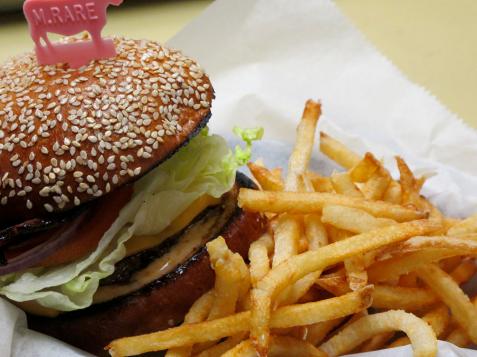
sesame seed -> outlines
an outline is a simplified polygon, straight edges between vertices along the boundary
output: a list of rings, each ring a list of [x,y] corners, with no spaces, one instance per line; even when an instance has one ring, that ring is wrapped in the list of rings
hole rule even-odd
[[[88,189],[89,187],[89,185],[83,182],[82,181],[79,185],[79,189],[80,188],[84,190]]]
[[[44,204],[44,208],[49,212],[53,212],[54,209],[52,205],[47,203],[48,204]]]
[[[45,187],[41,189],[39,193],[41,195],[39,196],[45,197],[49,196],[50,190],[51,189],[47,186],[45,186]]]
[[[95,143],[99,140],[98,139],[96,136],[90,135],[89,137],[88,135],[88,140],[93,143]]]

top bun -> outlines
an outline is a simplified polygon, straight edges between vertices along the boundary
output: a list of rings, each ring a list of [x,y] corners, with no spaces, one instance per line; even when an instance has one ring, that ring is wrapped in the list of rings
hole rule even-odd
[[[114,38],[118,56],[107,60],[95,61],[79,69],[72,69],[64,65],[40,66],[32,52],[12,59],[0,67],[0,216],[4,225],[65,211],[113,191],[122,185],[134,181],[166,159],[207,123],[214,94],[209,80],[197,63],[176,50],[168,49],[155,42]]]

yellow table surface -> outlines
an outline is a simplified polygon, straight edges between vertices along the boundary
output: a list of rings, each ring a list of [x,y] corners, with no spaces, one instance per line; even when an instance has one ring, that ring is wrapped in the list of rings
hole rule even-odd
[[[447,107],[458,114],[468,123],[477,129],[477,105],[475,104],[477,91],[477,1],[473,0],[335,0],[338,6],[378,49],[386,56],[411,80],[426,87]],[[106,33],[119,33],[136,38],[148,38],[165,41],[201,12],[212,1],[208,0],[179,0],[149,2],[127,7],[123,6],[110,12]],[[20,20],[0,24],[0,42],[2,46],[0,60],[33,47],[27,31],[25,22]]]

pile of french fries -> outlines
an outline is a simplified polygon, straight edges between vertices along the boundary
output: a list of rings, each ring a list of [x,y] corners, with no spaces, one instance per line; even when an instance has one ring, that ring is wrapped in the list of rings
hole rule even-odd
[[[216,274],[215,287],[195,302],[181,326],[145,335],[115,340],[107,347],[112,356],[130,356],[152,351],[167,350],[166,357],[207,356],[336,356],[353,352],[362,352],[411,344],[415,356],[436,356],[438,338],[462,346],[477,344],[477,297],[469,298],[460,287],[477,272],[474,257],[477,253],[477,215],[462,220],[446,217],[419,193],[426,177],[416,177],[402,158],[395,158],[401,177],[394,179],[380,161],[368,152],[362,157],[323,132],[320,136],[320,151],[346,169],[325,177],[309,170],[308,166],[314,142],[317,123],[321,112],[320,104],[310,100],[306,104],[303,116],[297,128],[297,140],[289,162],[286,178],[282,179],[281,168],[268,169],[260,162],[248,165],[261,190],[242,189],[239,196],[239,205],[246,210],[261,212],[269,217],[269,231],[251,245],[247,263],[240,255],[230,251],[222,237],[207,244],[211,265]]]

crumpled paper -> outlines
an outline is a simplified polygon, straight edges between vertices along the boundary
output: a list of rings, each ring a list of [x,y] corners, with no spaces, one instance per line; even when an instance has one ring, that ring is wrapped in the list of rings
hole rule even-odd
[[[266,164],[284,166],[294,140],[295,128],[306,98],[320,99],[323,104],[323,115],[318,128],[343,141],[358,152],[372,151],[384,159],[389,168],[394,167],[393,155],[402,155],[419,173],[435,173],[426,183],[424,193],[450,216],[462,217],[477,211],[477,134],[441,104],[425,89],[409,81],[384,57],[375,50],[330,1],[248,0],[217,0],[201,15],[170,41],[170,45],[179,48],[199,61],[209,74],[215,87],[217,97],[213,106],[213,116],[210,126],[212,131],[229,136],[233,125],[245,127],[261,126],[265,128],[265,140],[256,146],[255,157],[264,157]],[[27,329],[24,314],[7,302],[0,300],[0,356],[89,356],[83,352]],[[461,349],[444,342],[439,342],[439,356],[477,357],[477,351]],[[411,356],[411,350],[408,346],[382,352],[375,352],[359,355],[368,357],[395,356]],[[314,168],[328,172],[335,168],[315,149]]]

